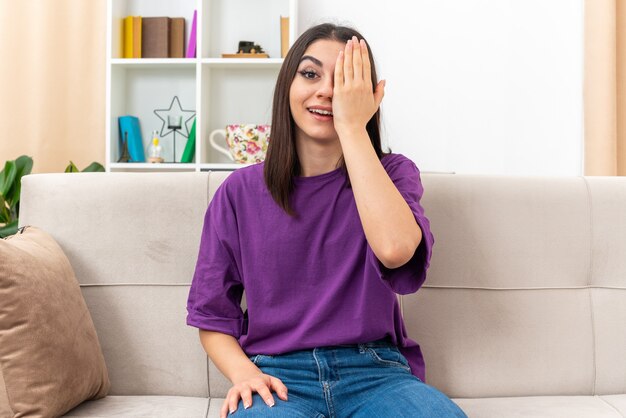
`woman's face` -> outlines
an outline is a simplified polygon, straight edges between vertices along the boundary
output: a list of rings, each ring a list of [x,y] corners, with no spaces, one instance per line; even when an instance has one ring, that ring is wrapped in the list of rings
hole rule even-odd
[[[329,142],[339,140],[333,124],[332,109],[332,104],[334,81],[334,71],[339,51],[343,50],[346,45],[342,42],[324,39],[316,41],[309,45],[302,57],[295,77],[292,82],[289,94],[290,108],[296,127],[296,139]]]

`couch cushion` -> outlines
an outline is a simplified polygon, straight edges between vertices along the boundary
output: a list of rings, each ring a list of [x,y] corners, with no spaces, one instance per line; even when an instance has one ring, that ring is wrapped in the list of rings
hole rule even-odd
[[[0,399],[2,405],[0,411],[12,410],[12,414],[19,416],[56,416],[66,412],[86,399],[100,398],[106,395],[110,385],[104,360],[92,320],[69,262],[62,250],[51,236],[36,227],[27,227],[22,232],[0,241],[0,332],[0,379],[7,390]]]
[[[20,214],[20,225],[37,225],[49,232],[63,248],[75,271],[80,284],[166,284],[189,284],[193,275],[197,257],[204,216],[208,203],[208,173],[75,173],[70,176],[63,173],[29,175],[23,178]]]
[[[19,223],[39,225],[51,234],[63,248],[75,271],[99,335],[111,382],[110,395],[159,395],[201,397],[208,396],[207,359],[199,339],[198,329],[185,325],[186,302],[198,252],[203,220],[208,202],[209,172],[196,173],[113,173],[37,174],[24,177]]]
[[[472,289],[425,287],[415,294],[403,296],[407,331],[421,346],[426,360],[426,382],[454,398],[478,398],[556,395],[592,395],[594,377],[593,334],[590,312],[589,289]]]
[[[88,401],[82,404],[62,417],[87,417],[91,418],[100,417],[131,417],[136,418],[140,417],[153,418],[202,418],[206,417],[209,406],[209,399],[207,398],[176,396],[107,396],[106,398],[94,401]]]
[[[602,399],[613,407],[618,411],[624,416],[626,417],[626,394],[620,394],[618,395],[609,395],[601,396]]]
[[[541,396],[539,397],[514,397],[492,398],[481,398],[469,399],[457,398],[452,400],[471,418],[525,418],[529,417],[538,418],[620,418],[624,417],[610,404],[600,396]]]
[[[592,240],[590,247],[592,258],[590,277],[591,284],[598,287],[592,291],[592,301],[595,332],[596,362],[597,366],[595,384],[596,394],[626,393],[626,330],[626,256],[626,212],[625,208],[626,196],[626,179],[622,177],[585,177],[588,185],[592,210]]]
[[[572,396],[626,393],[626,326],[626,259],[624,255],[626,231],[626,178],[496,176],[474,175],[425,175],[423,206],[430,219],[436,243],[427,279],[420,292],[402,297],[408,335],[420,344],[425,357],[427,382],[453,398],[482,398],[528,396]]]
[[[102,349],[108,366],[111,383],[110,395],[132,395],[208,397],[207,356],[202,347],[197,329],[185,325],[186,301],[190,286],[173,283],[169,285],[122,284],[118,285],[82,285],[83,294],[91,312],[101,340]]]

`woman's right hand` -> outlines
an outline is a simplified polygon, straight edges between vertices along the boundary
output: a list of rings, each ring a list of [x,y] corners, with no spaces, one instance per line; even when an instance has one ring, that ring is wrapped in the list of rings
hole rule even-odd
[[[252,393],[257,392],[269,407],[274,406],[274,399],[271,392],[275,391],[281,400],[288,401],[287,393],[288,389],[278,378],[262,373],[258,373],[241,379],[234,383],[233,387],[229,390],[220,412],[220,418],[226,418],[228,413],[234,413],[237,409],[240,398],[242,400],[245,408],[252,406]]]

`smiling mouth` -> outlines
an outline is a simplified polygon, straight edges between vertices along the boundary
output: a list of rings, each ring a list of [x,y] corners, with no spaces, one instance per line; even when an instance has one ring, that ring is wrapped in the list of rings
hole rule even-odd
[[[308,111],[311,113],[320,115],[324,116],[328,116],[332,117],[333,115],[334,114],[330,111],[328,111],[320,109],[313,109],[309,108]]]

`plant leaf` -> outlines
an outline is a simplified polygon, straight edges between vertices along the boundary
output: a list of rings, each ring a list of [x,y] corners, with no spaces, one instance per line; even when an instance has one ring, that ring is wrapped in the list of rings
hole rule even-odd
[[[25,176],[31,173],[33,169],[33,159],[27,155],[20,155],[15,161],[15,165],[17,169],[17,176]]]
[[[3,195],[0,194],[0,224],[6,224],[12,221],[11,211],[9,209],[8,205],[5,200]]]
[[[16,175],[16,166],[15,161],[7,161],[3,170],[0,174],[0,194],[4,196],[10,206],[11,202],[7,196],[13,185]]]
[[[10,189],[9,193],[6,197],[12,208],[15,208],[16,214],[19,211],[18,204],[20,200],[21,188],[21,180],[23,176],[31,173],[33,165],[33,158],[23,155],[16,160],[15,159],[16,169],[16,176],[14,182],[14,187]]]
[[[84,172],[103,172],[106,170],[105,169],[100,163],[96,162],[92,162],[89,166],[82,170]]]
[[[65,172],[66,173],[74,173],[79,172],[79,171],[75,164],[71,161],[70,160],[70,164],[66,167]]]
[[[17,169],[18,171],[18,176],[21,172],[21,176],[30,174],[32,170],[33,166],[33,158],[25,155],[22,155],[15,160]]]
[[[17,233],[18,227],[18,221],[17,219],[2,227],[0,227],[0,238],[3,238],[14,234]]]

